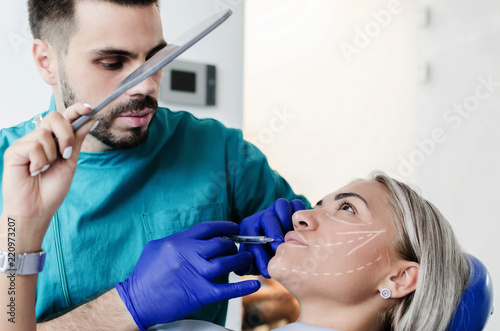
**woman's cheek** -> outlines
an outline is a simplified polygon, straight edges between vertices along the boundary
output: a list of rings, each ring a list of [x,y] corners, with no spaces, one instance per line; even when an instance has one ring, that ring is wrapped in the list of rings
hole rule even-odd
[[[293,277],[310,280],[319,277],[335,278],[343,276],[362,276],[367,273],[371,273],[387,260],[388,240],[386,230],[347,231],[334,233],[330,236],[317,239],[315,244],[311,244],[307,247],[300,247],[285,245],[280,245],[269,264],[270,275],[278,280]]]
[[[387,258],[387,242],[385,234],[385,230],[376,230],[372,231],[356,231],[356,233],[339,233],[336,240],[324,245],[314,247],[313,257],[317,261],[323,275],[331,275],[335,276],[350,275],[370,270],[377,266],[382,261]]]

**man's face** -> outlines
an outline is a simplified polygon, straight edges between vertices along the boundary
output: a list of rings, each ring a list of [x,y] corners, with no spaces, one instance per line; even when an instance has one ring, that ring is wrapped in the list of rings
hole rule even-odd
[[[76,102],[85,102],[95,105],[114,90],[123,79],[158,51],[165,46],[160,15],[156,5],[146,6],[121,6],[106,2],[80,1],[77,5],[75,20],[78,25],[77,32],[70,38],[67,55],[59,55],[59,82],[63,100],[67,108]],[[114,148],[130,148],[138,145],[146,139],[151,121],[158,109],[157,101],[162,74],[162,70],[140,84],[127,91],[95,116],[100,125],[92,132],[93,136],[109,147]]]

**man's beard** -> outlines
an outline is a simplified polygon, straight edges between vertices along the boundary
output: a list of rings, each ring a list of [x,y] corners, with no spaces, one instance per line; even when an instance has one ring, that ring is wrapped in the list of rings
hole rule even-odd
[[[116,104],[111,107],[104,112],[98,112],[93,118],[99,121],[99,124],[90,134],[104,144],[114,149],[124,149],[136,147],[142,143],[147,139],[149,131],[149,126],[157,112],[158,108],[157,100],[150,96],[146,95],[143,99],[132,99],[127,102]],[[114,133],[110,129],[114,121],[118,116],[135,112],[146,108],[153,109],[153,116],[147,128],[141,127],[131,128],[125,132],[118,132]],[[70,85],[68,81],[66,71],[61,65],[59,69],[60,74],[61,92],[65,106],[68,107],[76,103],[77,99],[74,90]]]
[[[128,114],[147,108],[154,110],[152,120],[156,114],[158,107],[157,101],[150,96],[146,96],[142,99],[132,99],[127,102],[114,105],[104,113],[98,113],[94,118],[99,121],[99,124],[90,134],[106,145],[115,149],[123,149],[136,147],[145,141],[148,136],[150,122],[146,128],[142,127],[131,128],[124,132],[117,132],[115,133],[110,129],[115,119],[121,115]]]

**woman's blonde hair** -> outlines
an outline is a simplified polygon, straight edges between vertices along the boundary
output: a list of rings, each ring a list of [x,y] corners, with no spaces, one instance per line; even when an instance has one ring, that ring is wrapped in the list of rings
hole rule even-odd
[[[383,315],[389,330],[433,331],[446,330],[468,281],[468,261],[457,240],[449,223],[436,207],[426,200],[418,193],[409,186],[394,179],[381,172],[375,172],[370,175],[372,180],[383,184],[388,190],[388,202],[395,219],[397,231],[396,237],[391,244],[395,251],[403,258],[420,264],[419,274],[416,291],[404,298]]]

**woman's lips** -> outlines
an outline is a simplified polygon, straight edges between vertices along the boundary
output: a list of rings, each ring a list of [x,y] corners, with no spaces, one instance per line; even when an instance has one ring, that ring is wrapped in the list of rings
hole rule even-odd
[[[285,243],[289,243],[298,245],[307,246],[307,241],[303,238],[301,234],[295,231],[291,231],[287,233],[284,238],[285,239]]]
[[[142,127],[148,125],[151,120],[152,116],[152,110],[151,111],[150,109],[142,111],[128,114],[119,116],[118,118],[125,122],[128,126],[133,127]]]

